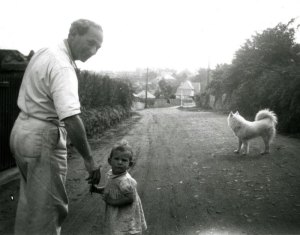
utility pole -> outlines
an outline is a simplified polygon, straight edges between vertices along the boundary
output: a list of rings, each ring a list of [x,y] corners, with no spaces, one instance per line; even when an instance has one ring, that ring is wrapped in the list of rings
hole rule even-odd
[[[179,106],[183,107],[182,92],[182,88],[181,91],[181,96],[180,94],[181,101],[181,105]]]
[[[148,86],[148,69],[147,67],[146,81],[146,85],[145,98],[145,108],[147,108],[147,100]]]
[[[210,62],[208,61],[207,76],[207,80],[206,89],[208,87],[210,80]],[[205,106],[209,106],[210,100],[210,95],[207,94],[206,97]]]
[[[210,73],[210,62],[208,62],[207,75],[207,87],[209,85],[210,79],[209,77]]]

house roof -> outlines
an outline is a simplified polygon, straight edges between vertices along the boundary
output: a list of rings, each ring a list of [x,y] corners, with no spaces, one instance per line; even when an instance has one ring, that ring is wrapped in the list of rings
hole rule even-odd
[[[194,90],[194,88],[191,82],[189,81],[184,81],[186,82],[182,82],[178,88],[178,89],[187,90]]]
[[[194,84],[187,80],[187,81],[181,83],[179,87],[178,87],[175,95],[179,96],[183,95],[181,96],[194,96],[194,93],[197,92],[198,92],[198,87],[196,88],[193,86]],[[200,88],[200,83],[198,85]]]
[[[134,94],[135,97],[142,98],[146,98],[146,91],[144,90],[138,93],[139,94]],[[148,91],[147,92],[147,98],[155,98],[155,96]]]

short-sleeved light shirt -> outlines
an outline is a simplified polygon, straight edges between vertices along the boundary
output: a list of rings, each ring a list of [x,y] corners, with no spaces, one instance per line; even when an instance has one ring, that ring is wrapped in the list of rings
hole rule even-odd
[[[35,53],[31,59],[26,69],[21,86],[18,99],[18,105],[21,111],[32,117],[45,121],[60,120],[80,113],[80,104],[78,94],[78,82],[75,69],[76,67],[69,48],[67,40],[65,40],[55,47],[42,49]]]

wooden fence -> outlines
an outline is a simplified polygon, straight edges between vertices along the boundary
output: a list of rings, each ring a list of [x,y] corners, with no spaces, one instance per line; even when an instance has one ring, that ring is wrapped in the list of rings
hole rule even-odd
[[[15,161],[11,154],[9,146],[9,139],[11,130],[13,126],[14,122],[18,115],[19,111],[17,104],[17,99],[20,85],[22,80],[23,72],[8,72],[4,73],[0,71],[0,171],[10,168],[15,165]]]

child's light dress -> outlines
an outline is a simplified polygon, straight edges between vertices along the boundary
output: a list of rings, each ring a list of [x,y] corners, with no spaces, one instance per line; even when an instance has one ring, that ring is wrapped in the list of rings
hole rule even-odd
[[[133,194],[134,199],[132,204],[124,206],[119,207],[106,204],[106,221],[108,233],[112,235],[118,235],[141,234],[144,229],[145,231],[147,227],[142,206],[140,198],[137,192],[137,182],[131,176],[128,172],[118,175],[114,175],[111,170],[106,174],[106,183],[104,191],[104,195],[108,194],[111,198],[116,199],[125,194],[129,193]]]

